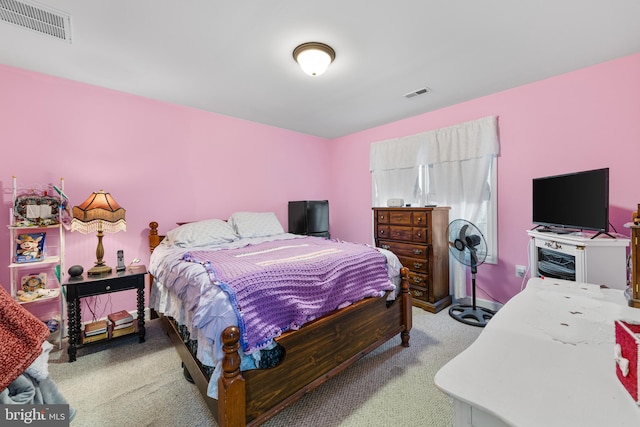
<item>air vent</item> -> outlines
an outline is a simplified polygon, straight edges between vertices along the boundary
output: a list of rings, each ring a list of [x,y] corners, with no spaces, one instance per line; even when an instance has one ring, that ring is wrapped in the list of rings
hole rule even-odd
[[[53,38],[71,43],[71,17],[67,14],[31,1],[0,0],[0,20],[23,28],[28,29]]]
[[[403,96],[409,99],[410,98],[416,97],[416,96],[425,94],[431,91],[429,89],[425,87],[426,88],[422,88],[415,91],[409,92]]]

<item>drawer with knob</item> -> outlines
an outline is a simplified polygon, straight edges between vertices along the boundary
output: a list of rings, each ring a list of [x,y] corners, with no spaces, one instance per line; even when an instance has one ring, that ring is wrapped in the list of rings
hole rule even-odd
[[[422,274],[410,271],[409,274],[409,284],[413,286],[419,286],[428,289],[429,285],[429,276],[426,274]]]
[[[428,260],[425,258],[419,259],[421,258],[412,258],[396,255],[399,257],[398,258],[403,266],[409,268],[413,272],[428,273]]]
[[[398,256],[413,257],[423,258],[427,258],[429,254],[429,246],[425,245],[407,243],[397,242],[379,239],[378,243],[378,247],[389,250]]]
[[[422,287],[418,286],[410,285],[410,292],[412,296],[412,298],[417,300],[426,302],[429,301],[429,297],[427,288]]]
[[[108,293],[131,289],[135,289],[139,287],[139,279],[135,276],[131,276],[129,277],[121,277],[118,281],[108,280],[100,280],[85,282],[76,287],[78,296],[81,297],[85,297],[105,294]]]
[[[408,226],[412,225],[412,212],[408,211],[379,210],[376,215],[377,222],[383,224],[387,224],[408,225]]]
[[[428,243],[428,233],[427,228],[391,225],[378,225],[376,228],[376,235],[378,239],[389,239],[422,243]]]
[[[410,225],[426,227],[427,225],[427,212],[415,212],[407,210],[403,211],[385,210],[381,210],[377,212],[376,220],[379,224],[390,224],[412,226]]]

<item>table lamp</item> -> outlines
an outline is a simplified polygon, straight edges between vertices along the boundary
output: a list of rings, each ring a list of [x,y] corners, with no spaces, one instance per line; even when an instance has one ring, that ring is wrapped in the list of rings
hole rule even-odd
[[[95,192],[80,205],[73,207],[72,212],[71,231],[78,231],[84,234],[92,233],[97,231],[98,243],[96,251],[96,259],[95,266],[87,271],[87,275],[98,275],[110,273],[113,269],[106,265],[103,260],[104,252],[102,241],[104,232],[113,233],[126,230],[125,213],[125,209],[119,206],[110,194],[100,190],[99,192]]]

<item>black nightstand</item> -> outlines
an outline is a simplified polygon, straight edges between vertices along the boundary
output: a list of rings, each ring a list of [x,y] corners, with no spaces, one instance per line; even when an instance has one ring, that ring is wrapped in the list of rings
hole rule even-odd
[[[89,276],[85,274],[76,278],[70,278],[64,285],[66,289],[66,298],[68,310],[68,327],[69,331],[68,348],[69,362],[75,361],[77,348],[81,346],[81,298],[100,295],[132,289],[137,289],[137,331],[140,343],[145,342],[144,301],[145,275],[147,274],[146,267],[141,265],[127,267],[124,271],[98,276]]]

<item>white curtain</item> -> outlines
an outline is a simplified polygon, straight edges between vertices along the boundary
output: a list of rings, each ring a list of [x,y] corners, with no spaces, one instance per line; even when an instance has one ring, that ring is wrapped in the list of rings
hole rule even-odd
[[[407,203],[421,206],[426,203],[426,196],[420,180],[421,170],[424,174],[424,162],[427,147],[419,136],[411,136],[405,138],[383,141],[372,144],[370,150],[370,168],[372,172],[372,198],[374,207],[386,206],[386,200],[390,198],[401,198]]]
[[[375,191],[384,185],[400,185],[396,191],[406,192],[418,178],[419,169],[426,166],[428,173],[427,181],[429,187],[418,197],[410,200],[418,206],[423,206],[426,201],[440,205],[451,206],[450,220],[465,219],[474,223],[478,222],[482,204],[492,196],[487,180],[493,160],[499,153],[499,146],[496,116],[490,116],[473,121],[397,139],[378,142],[371,145],[370,160],[374,189],[374,207],[382,202]],[[450,282],[454,297],[458,299],[466,296],[466,276],[464,266],[451,258],[450,265]],[[398,181],[391,184],[384,177],[391,176],[394,170],[399,174],[404,170],[407,176],[404,182]]]
[[[494,156],[499,155],[499,146],[497,130],[497,118],[492,116],[454,126],[433,131],[428,136],[429,181],[432,194],[429,198],[435,203],[451,207],[450,220],[465,219],[477,225],[482,214],[481,208],[491,195],[487,180]],[[450,262],[450,282],[454,297],[458,299],[467,296],[465,266],[453,259]]]

